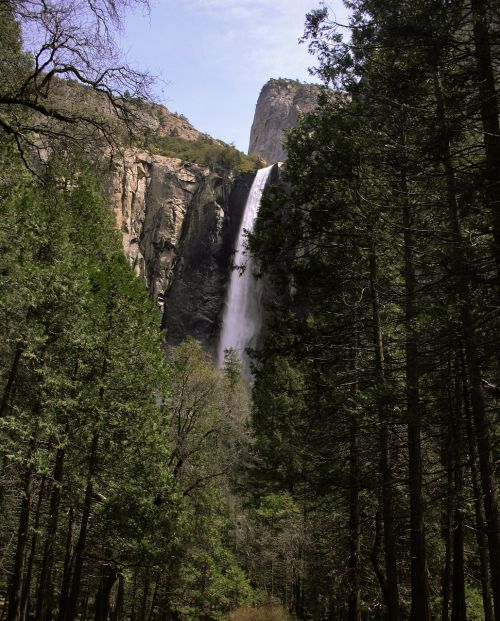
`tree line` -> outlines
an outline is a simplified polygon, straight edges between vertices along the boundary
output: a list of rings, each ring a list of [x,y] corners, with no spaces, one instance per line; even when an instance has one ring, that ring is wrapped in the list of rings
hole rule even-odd
[[[252,604],[258,595],[238,563],[235,550],[234,504],[231,491],[237,460],[247,445],[249,398],[237,360],[229,354],[224,371],[216,370],[199,344],[192,339],[166,352],[159,314],[125,259],[104,190],[108,173],[104,156],[112,148],[118,150],[124,134],[118,123],[134,121],[134,110],[125,110],[124,87],[141,97],[148,82],[147,77],[120,64],[105,67],[114,57],[112,33],[127,2],[9,1],[0,3],[0,258],[0,558],[0,618],[9,621],[68,621],[77,619],[153,621],[157,620],[220,619],[233,607]],[[22,31],[39,44],[29,52],[23,47]],[[79,85],[62,85],[61,79],[76,79]]]
[[[27,173],[12,143],[2,144],[1,217],[1,312],[3,331],[0,350],[1,405],[0,430],[0,615],[9,621],[89,618],[146,621],[157,619],[218,619],[235,605],[254,602],[255,594],[234,553],[229,484],[240,452],[247,442],[244,420],[249,398],[236,360],[228,359],[225,371],[216,370],[197,342],[189,340],[166,355],[157,311],[124,258],[113,220],[99,184],[80,160],[72,173],[67,164],[49,168],[55,177],[41,181]]]
[[[497,472],[498,457],[499,339],[500,142],[498,89],[499,5],[487,0],[393,0],[355,0],[347,3],[351,11],[348,41],[326,6],[308,15],[304,40],[317,60],[316,74],[328,85],[316,110],[288,133],[284,184],[267,192],[251,244],[276,292],[265,349],[256,358],[254,425],[257,441],[248,484],[278,502],[274,525],[294,548],[279,547],[274,567],[270,560],[265,580],[303,619],[378,619],[422,621],[437,620],[500,619],[500,532]]]

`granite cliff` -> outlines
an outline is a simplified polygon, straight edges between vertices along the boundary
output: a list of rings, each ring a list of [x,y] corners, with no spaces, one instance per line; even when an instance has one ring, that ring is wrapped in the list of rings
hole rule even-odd
[[[278,79],[270,79],[262,89],[257,104],[253,124],[251,130],[249,153],[257,154],[267,162],[272,163],[286,160],[286,152],[283,146],[284,130],[294,126],[299,121],[300,115],[310,112],[316,105],[319,94],[322,86],[311,84],[304,84],[294,80]]]
[[[117,228],[122,236],[124,253],[138,276],[143,278],[152,300],[156,301],[162,316],[162,325],[167,331],[167,342],[177,344],[189,334],[200,340],[208,351],[215,353],[221,326],[232,255],[249,191],[255,175],[253,171],[241,172],[259,163],[247,157],[243,167],[234,158],[236,152],[227,145],[199,132],[181,115],[172,113],[164,107],[138,102],[138,111],[142,118],[144,147],[126,147],[113,161],[108,181],[108,188]],[[318,87],[284,80],[272,80],[264,88],[259,99],[253,128],[251,145],[257,154],[269,161],[283,160],[285,156],[281,143],[282,130],[298,122],[299,114],[312,109],[317,101]],[[280,174],[277,166],[270,178],[275,183]],[[186,158],[186,153],[196,153],[199,157]],[[176,149],[180,151],[178,157],[172,156]]]
[[[188,335],[196,336],[210,352],[215,349],[222,315],[231,254],[242,213],[253,178],[253,173],[238,173],[233,170],[215,170],[208,166],[159,155],[136,149],[127,149],[121,158],[114,162],[110,179],[110,191],[116,225],[122,236],[124,252],[137,275],[143,278],[152,299],[157,301],[162,317],[162,324],[167,330],[167,342],[178,343]]]

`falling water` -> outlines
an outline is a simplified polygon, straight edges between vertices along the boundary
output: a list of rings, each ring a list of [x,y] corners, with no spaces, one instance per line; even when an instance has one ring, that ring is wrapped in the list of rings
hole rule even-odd
[[[227,297],[218,352],[218,364],[221,368],[224,363],[224,351],[231,348],[236,351],[243,365],[245,376],[250,377],[250,362],[245,352],[246,347],[255,347],[261,326],[262,318],[261,310],[262,294],[262,285],[261,280],[254,277],[255,265],[252,256],[247,252],[246,243],[246,232],[252,232],[258,212],[263,192],[272,167],[271,166],[258,171],[250,191],[245,208],[239,232],[234,261],[235,268],[232,272]],[[244,266],[243,270],[237,269]]]

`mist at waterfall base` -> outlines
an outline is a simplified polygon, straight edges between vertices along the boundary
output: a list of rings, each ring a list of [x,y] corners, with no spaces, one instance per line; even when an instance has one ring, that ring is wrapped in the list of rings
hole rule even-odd
[[[250,359],[245,351],[247,347],[255,348],[262,324],[262,299],[263,287],[261,279],[255,277],[255,261],[246,248],[247,244],[247,233],[253,232],[254,227],[264,190],[272,168],[270,166],[258,171],[253,183],[246,203],[238,236],[229,286],[228,290],[218,351],[218,367],[223,368],[225,351],[229,349],[235,350],[242,364],[243,371],[247,379],[251,379]]]

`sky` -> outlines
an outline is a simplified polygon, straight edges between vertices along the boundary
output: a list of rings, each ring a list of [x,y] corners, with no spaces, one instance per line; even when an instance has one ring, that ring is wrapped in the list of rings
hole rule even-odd
[[[314,65],[314,59],[307,51],[307,45],[298,45],[298,38],[302,36],[306,12],[319,7],[319,0],[152,0],[149,14],[136,10],[127,14],[121,40],[121,46],[128,61],[136,68],[149,71],[159,77],[156,89],[157,98],[172,111],[184,114],[197,129],[229,143],[234,143],[241,151],[247,152],[252,121],[258,96],[263,85],[271,78],[288,78],[311,82],[318,80],[308,74],[308,67]],[[331,0],[328,4],[339,21],[346,22],[346,13],[341,0]]]

